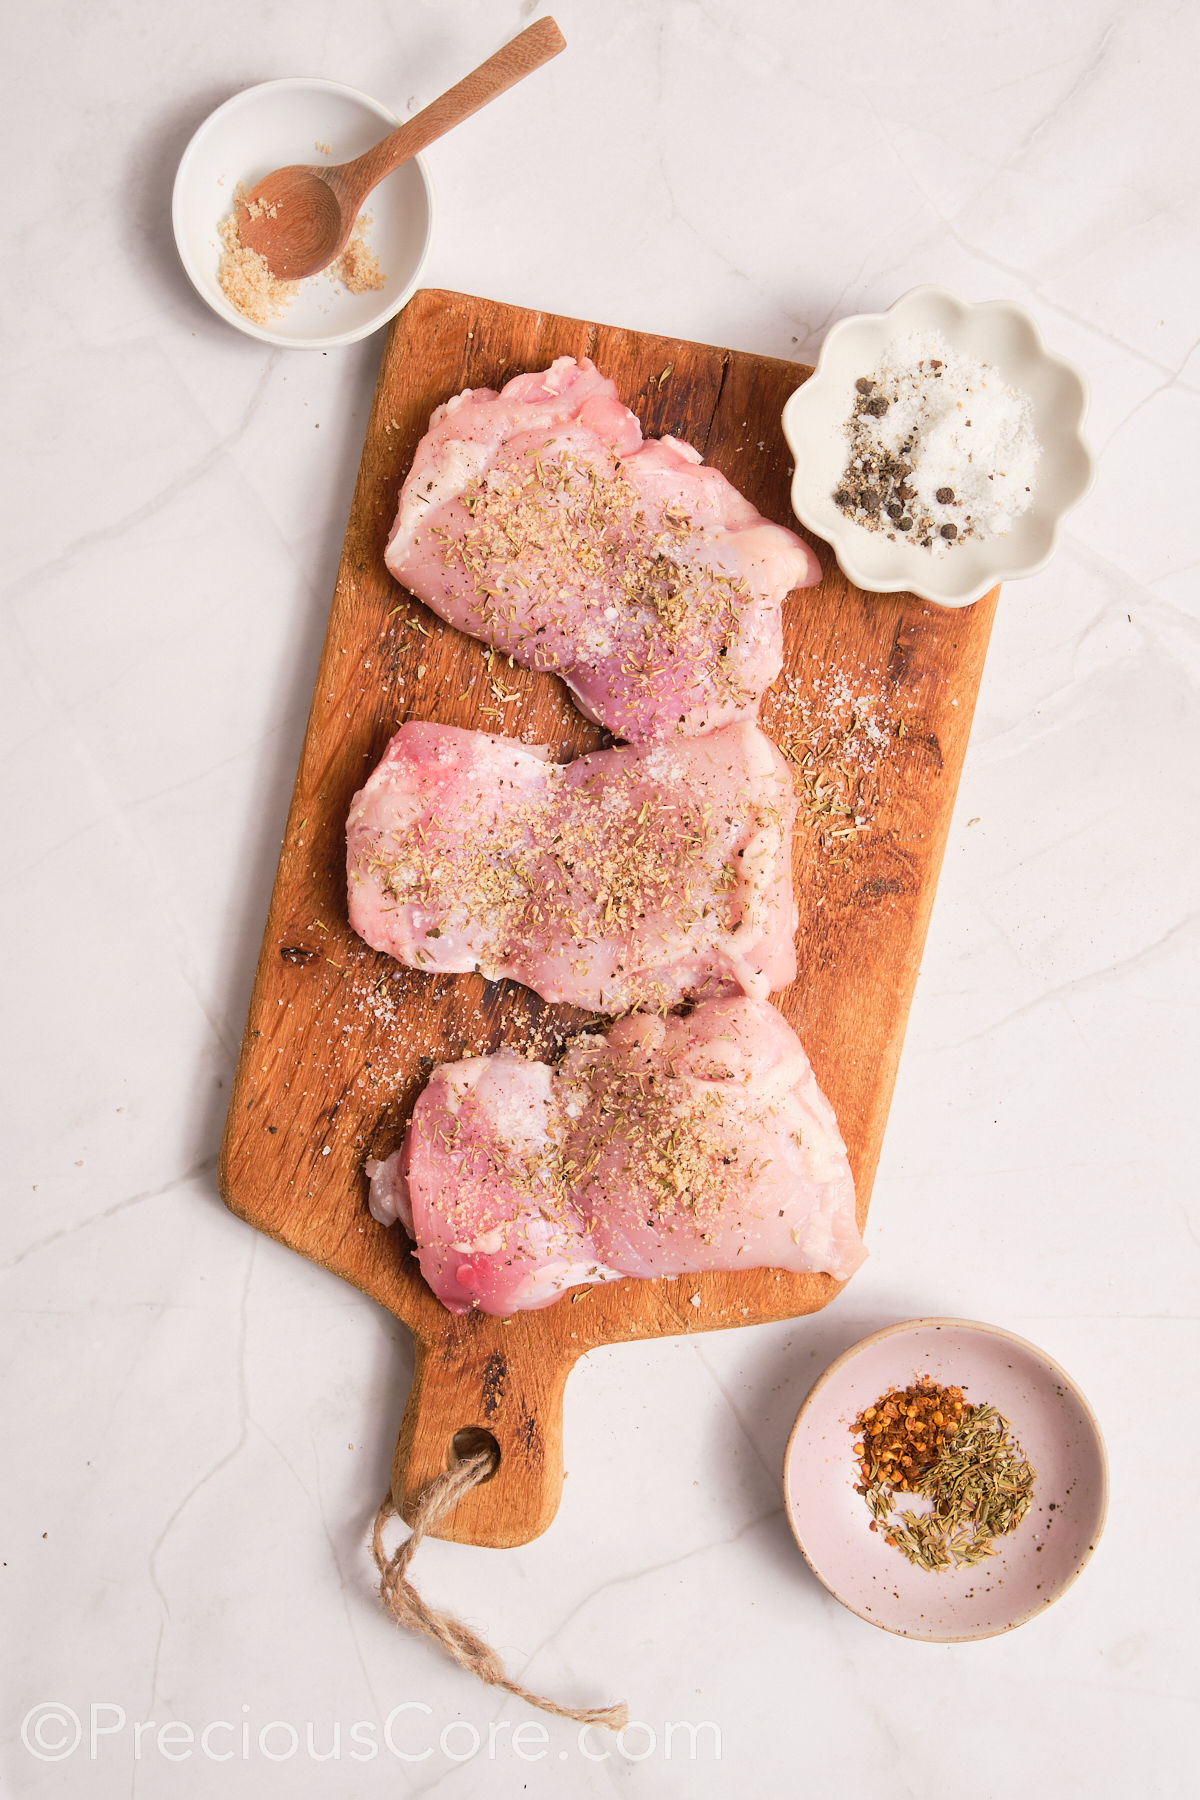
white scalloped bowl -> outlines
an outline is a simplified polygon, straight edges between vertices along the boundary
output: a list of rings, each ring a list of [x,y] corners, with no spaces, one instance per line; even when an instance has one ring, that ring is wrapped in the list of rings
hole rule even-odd
[[[948,608],[969,605],[1001,582],[1033,574],[1045,566],[1057,546],[1063,517],[1090,489],[1096,468],[1081,431],[1089,395],[1086,380],[1075,366],[1047,351],[1029,311],[1012,302],[965,303],[938,286],[921,286],[908,292],[884,313],[852,316],[836,324],[825,338],[814,373],[788,400],[782,416],[783,431],[796,464],[791,493],[793,512],[808,529],[830,545],[844,574],[865,592],[907,591]],[[937,331],[954,350],[996,366],[1005,382],[1029,396],[1042,453],[1035,478],[1033,503],[1004,536],[964,540],[940,554],[853,522],[835,504],[833,496],[845,468],[848,444],[844,426],[853,409],[856,379],[874,370],[887,343],[914,332]]]
[[[287,309],[264,326],[252,322],[229,303],[219,284],[220,222],[231,211],[236,184],[252,187],[275,168],[292,163],[331,165],[358,157],[396,127],[398,120],[382,104],[353,88],[323,78],[275,79],[241,91],[215,110],[194,133],[179,164],[172,200],[173,227],[182,263],[197,292],[220,318],[258,340],[285,348],[327,349],[355,342],[385,325],[415,291],[432,244],[434,204],[428,172],[419,156],[392,173],[369,195],[365,210],[373,220],[367,236],[385,278],[383,288],[354,295],[323,272],[303,282]]]

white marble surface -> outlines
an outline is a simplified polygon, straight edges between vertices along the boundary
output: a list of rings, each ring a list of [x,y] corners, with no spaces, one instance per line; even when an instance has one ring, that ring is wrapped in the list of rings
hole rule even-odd
[[[517,0],[294,0],[288,5],[45,2],[8,18],[3,306],[7,412],[2,697],[5,1050],[3,1792],[34,1795],[782,1795],[1181,1795],[1195,1790],[1196,818],[1197,12],[1184,1],[823,6],[770,0],[558,0],[570,54],[430,155],[441,210],[430,283],[799,359],[841,313],[883,306],[919,279],[1030,304],[1049,342],[1090,372],[1101,477],[1049,571],[1004,593],[872,1207],[869,1265],[828,1313],[803,1323],[598,1352],[568,1385],[566,1499],[550,1533],[519,1552],[429,1545],[416,1565],[425,1591],[486,1629],[524,1680],[581,1703],[623,1696],[654,1731],[591,1763],[567,1726],[510,1738],[525,1713],[386,1624],[373,1600],[364,1532],[384,1482],[412,1362],[405,1332],[368,1301],[228,1217],[214,1194],[214,1153],[360,446],[379,344],[323,355],[266,351],[206,313],[176,263],[167,214],[174,162],[205,111],[239,87],[276,74],[329,74],[404,109],[424,102],[538,10]],[[1033,1337],[1076,1375],[1104,1422],[1113,1467],[1110,1524],[1085,1578],[1051,1611],[1010,1637],[963,1647],[921,1647],[871,1631],[808,1576],[781,1516],[778,1471],[788,1425],[813,1373],[869,1327],[930,1311],[985,1318]],[[40,1702],[99,1708],[97,1750],[41,1762],[20,1745],[21,1719]],[[270,1722],[343,1734],[341,1761],[270,1760],[257,1735]],[[354,1760],[349,1730],[407,1701],[396,1741],[426,1760]],[[716,1723],[695,1761],[662,1752],[665,1721]],[[133,1724],[236,1725],[201,1747]]]

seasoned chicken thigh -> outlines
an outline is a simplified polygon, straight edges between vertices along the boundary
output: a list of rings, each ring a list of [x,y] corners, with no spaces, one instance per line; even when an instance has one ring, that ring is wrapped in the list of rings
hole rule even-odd
[[[638,421],[591,363],[563,357],[544,372],[519,376],[501,390],[468,389],[435,410],[403,487],[385,559],[394,576],[447,621],[532,667],[561,674],[585,715],[631,743],[699,735],[756,714],[761,695],[781,670],[781,603],[788,592],[820,578],[816,557],[794,533],[769,522],[690,446],[672,438],[644,442]]]
[[[865,1257],[856,1221],[853,1180],[837,1123],[796,1035],[771,1006],[740,997],[703,1004],[686,1019],[635,1015],[619,1021],[605,1036],[582,1035],[555,1070],[507,1051],[438,1068],[418,1100],[403,1145],[387,1162],[368,1162],[372,1211],[385,1224],[400,1219],[415,1240],[420,1267],[435,1294],[451,1311],[480,1310],[501,1315],[549,1304],[570,1286],[627,1276],[670,1276],[710,1269],[776,1268],[849,1277]]]
[[[351,808],[347,830],[349,914],[353,927],[369,944],[418,969],[440,973],[479,970],[490,979],[517,979],[547,999],[613,1013],[740,991],[762,998],[794,979],[796,910],[791,884],[791,833],[796,804],[790,770],[774,746],[753,724],[732,725],[703,738],[593,753],[566,765],[551,763],[545,750],[487,734],[428,723],[403,725]]]
[[[819,1087],[802,1044],[780,1013],[767,1004],[738,998],[701,1005],[686,1018],[634,1015],[619,1020],[603,1038],[578,1038],[554,1073],[558,1102],[566,1119],[564,1178],[601,1261],[624,1274],[653,1278],[714,1269],[768,1266],[801,1272],[822,1270],[844,1279],[865,1258],[856,1221],[853,1179],[832,1107]]]

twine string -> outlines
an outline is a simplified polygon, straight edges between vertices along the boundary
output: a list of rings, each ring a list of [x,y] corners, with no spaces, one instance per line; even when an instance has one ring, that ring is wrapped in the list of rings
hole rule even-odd
[[[508,1677],[497,1653],[463,1622],[434,1608],[422,1599],[408,1578],[409,1566],[425,1534],[430,1533],[470,1490],[493,1473],[498,1464],[498,1453],[490,1446],[461,1457],[422,1490],[413,1507],[410,1534],[390,1556],[384,1548],[384,1530],[392,1516],[399,1516],[390,1492],[378,1510],[373,1529],[372,1550],[380,1578],[380,1599],[397,1624],[423,1633],[438,1641],[459,1666],[488,1684],[497,1687],[547,1713],[585,1725],[592,1724],[619,1731],[629,1722],[626,1703],[594,1708],[568,1707],[530,1690]]]

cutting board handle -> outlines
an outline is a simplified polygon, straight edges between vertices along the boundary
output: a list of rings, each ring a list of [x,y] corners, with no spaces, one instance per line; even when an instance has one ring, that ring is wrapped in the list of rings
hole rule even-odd
[[[391,1495],[401,1516],[409,1519],[413,1501],[423,1488],[450,1465],[459,1433],[459,1450],[478,1448],[480,1431],[495,1439],[500,1459],[496,1473],[468,1493],[436,1530],[440,1538],[487,1547],[514,1547],[536,1538],[548,1527],[558,1507],[563,1480],[562,1417],[564,1383],[574,1360],[551,1355],[549,1345],[527,1343],[521,1318],[509,1325],[479,1314],[467,1316],[443,1337],[427,1344],[417,1339],[414,1375],[393,1462]]]

